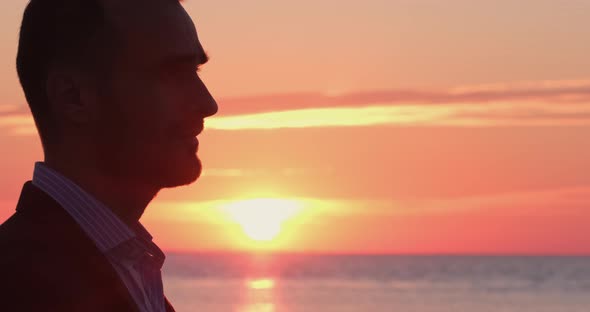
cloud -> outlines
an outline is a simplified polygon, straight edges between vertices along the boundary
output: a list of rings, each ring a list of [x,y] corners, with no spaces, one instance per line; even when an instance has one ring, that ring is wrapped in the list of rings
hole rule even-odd
[[[220,130],[268,129],[291,128],[332,127],[385,126],[442,126],[467,127],[522,126],[563,126],[590,125],[590,103],[565,103],[555,104],[539,102],[495,102],[493,103],[470,103],[431,105],[427,104],[409,105],[388,105],[388,103],[376,103],[372,105],[361,107],[339,107],[306,109],[217,117],[206,120],[207,127]]]
[[[262,96],[220,100],[220,114],[208,119],[206,123],[208,128],[220,130],[248,130],[292,128],[329,127],[406,126],[488,127],[507,126],[590,126],[590,81],[580,80],[578,81],[549,81],[486,85],[455,88],[444,91],[403,91],[397,90],[339,94],[316,94],[310,93]],[[0,106],[0,129],[11,135],[34,135],[36,131],[33,119],[18,106]]]
[[[577,216],[584,218],[588,216],[588,205],[590,205],[590,187],[586,186],[574,187],[511,193],[483,196],[477,196],[447,199],[416,199],[408,200],[386,199],[352,199],[299,197],[288,198],[276,197],[285,200],[301,202],[304,209],[304,214],[310,219],[335,216],[365,216],[369,215],[385,217],[400,216],[439,216],[443,215],[452,216],[464,215],[556,217],[561,216]],[[185,221],[189,219],[215,222],[219,222],[220,218],[216,213],[216,209],[233,202],[250,198],[234,198],[205,201],[155,201],[150,207],[147,219],[175,219],[179,221]],[[170,213],[171,209],[179,209],[174,213]]]
[[[501,216],[561,216],[566,215],[584,217],[588,216],[588,205],[590,205],[590,186],[579,186],[573,187],[552,188],[543,190],[509,192],[490,195],[467,196],[454,198],[434,199],[406,199],[402,200],[393,198],[389,200],[379,199],[355,199],[351,200],[323,199],[307,200],[311,203],[316,203],[311,206],[322,208],[318,212],[335,215],[344,213],[358,215],[368,214],[383,215],[419,215],[470,214],[481,214]],[[367,207],[371,207],[370,211]]]
[[[0,130],[3,134],[21,136],[36,135],[37,131],[33,119],[30,115],[22,113],[16,113],[12,112],[8,113],[4,113],[0,112]]]
[[[434,214],[443,213],[468,213],[472,212],[479,213],[484,213],[503,216],[507,215],[528,216],[551,216],[566,215],[583,217],[588,215],[588,205],[590,205],[590,186],[577,186],[528,191],[510,192],[499,194],[480,196],[473,196],[445,199],[423,199],[411,201],[397,201],[396,206],[403,207],[406,213],[430,213]]]
[[[444,126],[467,127],[520,126],[549,126],[590,125],[590,80],[577,80],[573,81],[548,81],[468,86],[436,91],[393,90],[342,94],[292,94],[230,99],[220,101],[221,113],[206,122],[210,128],[224,130],[325,127],[386,126]]]
[[[30,111],[27,105],[25,105],[2,104],[1,106],[0,104],[0,117],[4,116],[19,115],[28,114]]]
[[[205,168],[202,175],[204,177],[216,177],[220,178],[229,177],[276,177],[277,175],[285,177],[305,176],[312,173],[315,174],[321,174],[330,175],[336,171],[332,168],[328,166],[324,168],[296,168],[292,167],[278,168],[252,168],[248,169],[230,168]]]
[[[472,103],[488,103],[512,101],[512,102],[527,101],[550,101],[554,103],[572,102],[590,102],[590,80],[567,80],[559,81],[522,82],[518,83],[465,86],[443,90],[386,90],[349,93],[313,93],[283,94],[219,99],[220,115],[224,116],[318,108],[341,107],[360,107],[373,105],[377,103],[386,103],[390,105],[422,105]]]
[[[0,131],[5,134],[21,136],[36,135],[37,131],[33,120],[27,107],[23,105],[14,105],[4,104],[0,106]]]

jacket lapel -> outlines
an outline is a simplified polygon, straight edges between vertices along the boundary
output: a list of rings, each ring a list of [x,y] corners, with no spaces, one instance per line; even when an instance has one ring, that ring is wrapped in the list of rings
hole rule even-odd
[[[44,249],[49,250],[52,256],[47,261],[49,277],[59,278],[63,281],[61,286],[72,295],[72,300],[80,301],[77,305],[84,311],[132,311],[139,311],[138,307],[124,284],[106,257],[98,249],[93,242],[63,208],[47,194],[35,186],[29,181],[24,186],[17,207],[17,213],[26,218],[38,220],[28,234],[33,235],[38,235]]]

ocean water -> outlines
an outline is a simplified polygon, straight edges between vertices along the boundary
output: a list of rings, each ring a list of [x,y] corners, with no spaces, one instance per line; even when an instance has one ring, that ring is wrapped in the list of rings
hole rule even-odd
[[[514,312],[519,311],[550,312],[590,312],[590,257],[474,256],[358,256],[210,254],[169,254],[163,270],[166,294],[178,311],[237,312],[354,311],[449,312]]]

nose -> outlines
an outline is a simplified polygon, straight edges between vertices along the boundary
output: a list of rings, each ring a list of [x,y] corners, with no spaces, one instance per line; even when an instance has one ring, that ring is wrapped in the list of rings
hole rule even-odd
[[[195,94],[195,98],[192,104],[194,109],[197,111],[201,118],[209,117],[215,115],[218,111],[218,105],[216,101],[202,80],[199,78]]]

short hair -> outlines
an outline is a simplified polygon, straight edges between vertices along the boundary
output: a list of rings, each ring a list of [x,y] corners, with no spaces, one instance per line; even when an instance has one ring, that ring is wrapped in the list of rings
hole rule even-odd
[[[48,101],[46,86],[49,72],[53,66],[70,66],[74,68],[81,68],[88,64],[92,50],[92,39],[106,23],[104,9],[98,0],[31,0],[25,9],[21,26],[16,64],[18,74],[24,93],[44,146],[56,137],[56,126],[54,116]]]

